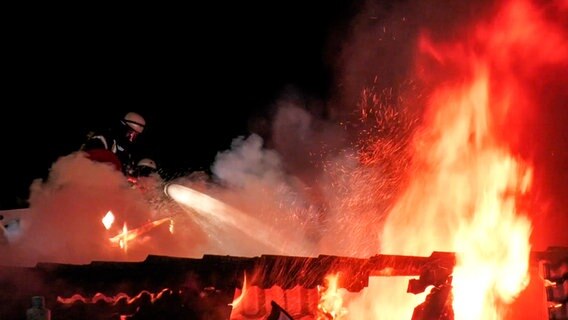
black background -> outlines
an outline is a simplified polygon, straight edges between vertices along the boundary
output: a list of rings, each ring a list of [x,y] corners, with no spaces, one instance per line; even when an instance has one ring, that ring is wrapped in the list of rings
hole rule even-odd
[[[167,176],[181,175],[194,170],[208,170],[218,152],[229,148],[233,138],[251,133],[251,120],[270,116],[271,107],[283,92],[292,87],[303,93],[325,99],[333,82],[333,71],[329,59],[349,20],[362,3],[355,1],[272,1],[256,2],[199,3],[181,7],[149,5],[83,5],[75,7],[29,7],[10,10],[4,42],[5,95],[0,120],[0,134],[2,138],[2,186],[0,209],[22,206],[28,195],[28,188],[33,179],[45,177],[50,166],[59,157],[77,150],[89,129],[108,126],[130,111],[136,111],[146,117],[147,127],[140,140],[140,149],[149,157],[155,159]]]

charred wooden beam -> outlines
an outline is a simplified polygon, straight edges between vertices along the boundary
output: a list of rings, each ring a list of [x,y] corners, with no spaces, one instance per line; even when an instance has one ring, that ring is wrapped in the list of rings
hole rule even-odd
[[[442,297],[446,293],[444,285],[452,272],[456,259],[454,253],[434,252],[429,257],[393,255],[377,255],[366,259],[324,255],[316,257],[303,257],[264,255],[257,258],[205,255],[200,259],[157,256],[149,256],[142,262],[124,262],[96,261],[83,265],[48,263],[39,263],[34,267],[0,266],[0,319],[19,319],[29,306],[31,296],[44,296],[47,304],[60,319],[72,319],[64,314],[93,319],[110,319],[121,312],[127,313],[138,310],[158,293],[162,292],[162,297],[179,308],[169,307],[170,311],[175,309],[181,314],[186,315],[191,312],[202,314],[217,312],[221,318],[230,314],[232,300],[236,288],[242,288],[246,274],[247,285],[267,288],[278,286],[284,289],[296,287],[313,288],[323,284],[327,274],[341,273],[338,286],[354,292],[359,291],[368,285],[368,279],[372,276],[417,276],[409,284],[408,292],[422,292],[429,285],[439,286]],[[552,248],[548,251],[531,253],[532,265],[544,262],[556,273],[560,272],[560,279],[567,279],[561,266],[568,265],[568,248]],[[63,303],[63,298],[70,298],[75,295],[88,298],[90,302],[78,299],[70,304]],[[423,305],[424,310],[428,310],[429,306]],[[119,292],[124,294],[121,299]]]

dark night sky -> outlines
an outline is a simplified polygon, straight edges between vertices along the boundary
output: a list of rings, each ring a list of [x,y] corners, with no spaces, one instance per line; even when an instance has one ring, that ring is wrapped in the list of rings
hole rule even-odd
[[[217,152],[228,149],[233,138],[248,134],[251,116],[264,116],[285,89],[291,86],[306,94],[325,99],[332,85],[332,65],[329,58],[334,54],[334,43],[345,29],[350,16],[355,13],[362,1],[282,1],[269,4],[233,2],[192,5],[184,8],[128,6],[33,9],[25,8],[14,11],[4,48],[9,58],[4,59],[6,86],[0,127],[3,149],[3,190],[0,197],[0,210],[17,206],[16,197],[26,198],[32,180],[46,175],[49,168],[56,159],[77,149],[88,130],[109,124],[129,111],[138,111],[147,119],[147,129],[141,141],[144,150],[170,174],[209,169]]]

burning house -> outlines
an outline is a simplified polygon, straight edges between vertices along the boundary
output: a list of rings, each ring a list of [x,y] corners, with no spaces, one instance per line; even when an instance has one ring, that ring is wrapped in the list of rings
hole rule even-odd
[[[267,148],[258,134],[235,139],[229,151],[219,153],[211,170],[216,181],[157,181],[157,187],[140,192],[124,186],[123,176],[104,165],[95,165],[78,153],[60,159],[52,166],[48,180],[32,184],[29,211],[3,213],[0,228],[0,319],[23,319],[29,307],[50,309],[53,319],[194,319],[267,320],[380,319],[445,320],[568,319],[568,260],[565,188],[558,187],[566,166],[551,149],[543,128],[555,115],[565,115],[566,69],[568,58],[567,5],[562,1],[544,2],[520,0],[493,3],[481,19],[467,10],[467,23],[443,36],[421,29],[404,55],[413,57],[408,88],[398,88],[393,100],[383,97],[393,92],[376,90],[377,75],[363,91],[357,87],[356,120],[317,119],[299,106],[282,105],[276,113],[272,135],[274,150]],[[388,39],[398,40],[399,34],[386,25],[371,33],[381,50]],[[370,70],[355,50],[347,52],[357,73]],[[401,14],[395,22],[411,31],[411,19]],[[357,86],[347,80],[344,88]],[[360,42],[369,43],[368,33]],[[321,133],[331,127],[332,134]]]
[[[365,294],[371,277],[402,277],[408,280],[407,295],[417,294],[429,291],[422,302],[413,308],[411,320],[455,319],[452,304],[452,271],[455,264],[455,254],[436,252],[428,257],[378,255],[365,259],[330,256],[320,256],[315,258],[283,256],[263,256],[252,258],[224,256],[205,256],[201,259],[195,259],[152,256],[141,262],[95,262],[85,265],[42,263],[30,268],[12,267],[0,267],[3,291],[0,297],[2,319],[24,319],[24,312],[30,304],[30,297],[43,296],[55,319],[222,319],[241,320],[264,319],[343,319],[346,313],[342,301],[349,296]],[[531,256],[531,271],[534,278],[521,300],[530,301],[529,305],[517,304],[507,319],[568,319],[568,248],[551,248],[544,252],[533,252]]]

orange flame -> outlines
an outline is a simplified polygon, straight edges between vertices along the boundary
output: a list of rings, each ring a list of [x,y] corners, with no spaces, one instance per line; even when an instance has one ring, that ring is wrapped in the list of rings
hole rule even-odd
[[[103,216],[102,222],[106,230],[109,230],[115,220],[114,214],[109,210],[104,217]]]
[[[120,248],[127,252],[128,244],[127,244],[130,239],[134,239],[136,237],[129,238],[128,234],[128,230],[126,224],[127,223],[124,223],[122,233],[117,236],[118,238],[119,236],[118,241]],[[113,242],[113,239],[111,239],[111,242]]]
[[[455,319],[501,319],[500,304],[509,303],[526,285],[530,247],[529,242],[531,226],[527,218],[516,213],[516,196],[527,191],[531,178],[531,170],[518,159],[509,154],[508,149],[496,142],[491,130],[490,108],[508,107],[490,99],[490,74],[486,65],[479,63],[473,65],[473,79],[467,84],[442,88],[433,96],[430,106],[436,108],[436,113],[431,116],[431,127],[425,129],[418,141],[417,160],[421,162],[424,171],[419,172],[389,216],[382,242],[388,250],[395,250],[399,253],[425,255],[435,250],[457,251],[457,265],[454,271],[454,309]],[[402,308],[413,309],[406,305]]]
[[[343,295],[339,292],[338,287],[338,281],[339,277],[338,273],[333,275],[327,275],[325,279],[326,286],[320,287],[318,285],[318,291],[320,295],[320,300],[318,304],[318,312],[316,320],[341,319],[347,314],[347,309],[343,307]]]
[[[247,292],[247,280],[246,273],[245,271],[244,277],[242,289],[242,291],[239,296],[234,299],[232,303],[229,304],[230,307],[231,305],[233,309],[236,309],[243,300]]]
[[[513,154],[510,144],[515,141],[516,128],[510,120],[510,116],[517,117],[531,106],[531,83],[539,67],[565,62],[568,55],[568,48],[559,28],[545,20],[545,16],[528,1],[507,1],[491,24],[477,26],[468,41],[443,46],[423,37],[420,42],[421,49],[431,56],[424,61],[437,63],[445,75],[454,75],[454,79],[448,79],[430,95],[422,127],[415,134],[412,146],[412,178],[388,215],[381,238],[381,253],[428,256],[434,251],[456,251],[457,264],[453,274],[453,307],[456,320],[473,319],[505,319],[507,307],[526,286],[528,278],[528,267],[530,248],[531,222],[520,208],[518,199],[528,192],[531,185],[533,169],[521,158]],[[373,316],[383,319],[409,319],[416,304],[412,295],[393,296],[398,292],[404,292],[407,282],[402,280],[400,288],[388,287],[389,295],[380,295],[371,303]],[[421,70],[429,70],[427,65],[421,66]],[[387,287],[377,289],[385,293]]]
[[[164,218],[153,221],[151,221],[145,224],[138,228],[129,230],[127,228],[126,223],[124,223],[123,228],[121,232],[115,236],[109,239],[111,243],[119,245],[122,250],[127,251],[127,244],[141,235],[146,233],[158,226],[166,222],[170,221],[170,232],[173,232],[173,220],[170,218]]]
[[[507,150],[494,141],[490,131],[489,107],[501,107],[489,104],[489,73],[485,67],[478,65],[472,83],[464,87],[449,88],[440,92],[433,102],[439,109],[440,125],[445,122],[445,133],[434,146],[430,155],[439,164],[439,172],[434,176],[436,188],[441,192],[444,185],[453,187],[438,195],[446,194],[436,200],[424,201],[432,211],[426,214],[433,217],[447,214],[455,229],[444,237],[438,236],[429,240],[441,247],[447,245],[437,241],[448,242],[451,250],[457,252],[457,265],[454,271],[454,313],[456,319],[500,319],[498,303],[509,303],[526,286],[530,248],[529,241],[531,226],[527,218],[516,213],[516,196],[527,191],[531,178],[531,170],[509,154]],[[442,213],[444,209],[460,211],[458,213]],[[452,207],[443,208],[442,199]]]

